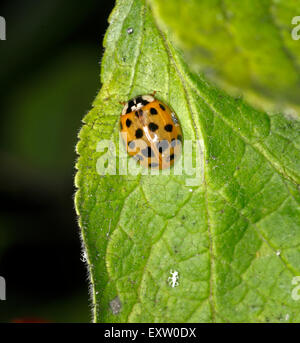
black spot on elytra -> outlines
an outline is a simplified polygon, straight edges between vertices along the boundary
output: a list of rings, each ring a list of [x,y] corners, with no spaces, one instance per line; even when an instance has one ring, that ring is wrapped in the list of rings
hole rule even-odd
[[[151,122],[148,127],[149,127],[149,129],[153,132],[154,132],[158,129],[158,125],[152,122]]]
[[[161,153],[165,151],[169,146],[169,142],[167,140],[163,140],[157,143],[157,147],[159,151],[159,153]]]
[[[164,111],[165,111],[165,107],[161,104],[159,104],[160,108]]]
[[[137,111],[136,110],[135,115],[138,119],[139,117],[139,115]]]
[[[140,138],[143,137],[143,130],[139,128],[139,129],[136,130],[135,134],[136,138]]]
[[[154,168],[159,166],[159,164],[154,162],[150,163],[149,164],[150,169],[151,167],[155,167]]]
[[[142,154],[146,157],[150,157],[154,156],[153,152],[150,146],[148,146],[148,147],[142,150],[141,149]]]
[[[129,119],[127,119],[126,122],[126,126],[129,128],[131,125],[132,121]]]
[[[158,114],[157,110],[155,108],[151,108],[150,111],[151,114],[154,115]]]
[[[172,124],[169,124],[165,125],[165,130],[168,132],[172,132],[173,128],[173,125]]]
[[[135,142],[134,141],[130,141],[128,142],[128,146],[130,149],[134,149],[135,147]]]

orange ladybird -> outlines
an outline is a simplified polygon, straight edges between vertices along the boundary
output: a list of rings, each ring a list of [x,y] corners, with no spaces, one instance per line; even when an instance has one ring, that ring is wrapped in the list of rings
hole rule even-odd
[[[125,105],[121,114],[120,123],[121,135],[124,141],[128,153],[143,166],[147,168],[164,169],[169,168],[181,154],[182,132],[179,122],[174,112],[167,106],[155,98],[151,95],[143,95],[130,100]]]

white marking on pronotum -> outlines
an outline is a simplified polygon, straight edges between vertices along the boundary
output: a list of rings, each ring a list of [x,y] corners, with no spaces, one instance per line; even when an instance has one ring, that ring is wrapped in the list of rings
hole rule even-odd
[[[141,103],[139,103],[131,107],[131,110],[132,112],[137,111],[143,107],[144,105]]]
[[[141,103],[137,103],[136,100],[138,98],[134,98],[130,101],[133,101],[134,105],[132,106],[131,107],[131,111],[137,111],[143,107],[144,105]],[[144,95],[143,94],[142,99],[148,101],[150,103],[154,101],[155,100],[153,96],[149,95]],[[123,108],[122,113],[122,115],[125,115],[127,112],[129,102],[127,102]]]
[[[169,285],[173,288],[178,286],[179,285],[178,278],[179,280],[179,276],[178,271],[175,270],[175,271],[170,270],[170,272],[171,276],[169,277],[168,278]]]
[[[145,95],[141,97],[143,98],[141,99],[148,101],[150,103],[154,101],[155,100],[153,96],[149,95]]]

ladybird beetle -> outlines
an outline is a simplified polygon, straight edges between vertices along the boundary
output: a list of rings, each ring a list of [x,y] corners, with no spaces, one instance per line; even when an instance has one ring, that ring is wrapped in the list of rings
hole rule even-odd
[[[179,122],[174,112],[167,106],[160,101],[155,99],[153,95],[143,95],[132,99],[125,104],[120,119],[120,125],[121,135],[126,146],[127,152],[144,167],[158,169],[165,169],[170,167],[181,154],[182,132]]]

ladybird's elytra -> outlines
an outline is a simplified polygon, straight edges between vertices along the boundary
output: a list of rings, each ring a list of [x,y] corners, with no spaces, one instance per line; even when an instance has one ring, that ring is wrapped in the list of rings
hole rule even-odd
[[[128,101],[125,105],[122,112],[120,120],[120,128],[122,137],[125,143],[128,154],[144,167],[158,169],[166,169],[173,165],[175,160],[180,156],[181,152],[182,136],[182,131],[177,116],[169,107],[158,100],[151,95],[142,95]]]

